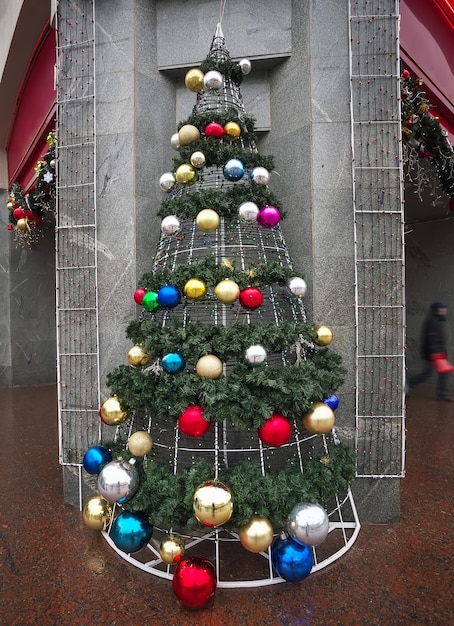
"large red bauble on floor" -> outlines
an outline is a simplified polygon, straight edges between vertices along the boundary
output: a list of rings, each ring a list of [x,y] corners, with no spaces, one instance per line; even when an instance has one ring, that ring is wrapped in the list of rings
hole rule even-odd
[[[262,305],[263,301],[263,297],[262,293],[258,288],[252,287],[248,287],[240,292],[239,297],[239,301],[242,307],[248,310],[254,310],[258,308]]]
[[[211,562],[203,557],[185,557],[178,563],[173,576],[173,589],[176,596],[181,603],[187,608],[196,609],[200,609],[206,606],[215,593],[217,583],[215,569]]]
[[[203,418],[203,408],[197,405],[187,407],[180,416],[178,420],[178,426],[181,432],[186,435],[192,437],[200,437],[206,434],[210,427],[210,422]]]
[[[269,446],[278,447],[283,445],[288,442],[291,434],[291,426],[288,420],[283,416],[274,412],[271,417],[267,419],[263,426],[258,429],[258,434],[262,442]]]

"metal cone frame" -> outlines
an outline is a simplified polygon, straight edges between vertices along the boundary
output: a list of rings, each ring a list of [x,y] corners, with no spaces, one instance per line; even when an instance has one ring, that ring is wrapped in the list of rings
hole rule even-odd
[[[289,459],[302,470],[302,459],[320,457],[325,464],[329,464],[328,451],[340,443],[334,432],[316,436],[304,431],[301,420],[292,420],[292,436],[287,445],[271,450],[262,443],[254,429],[242,432],[227,420],[212,423],[202,442],[183,435],[164,417],[154,416],[136,417],[135,430],[148,430],[152,421],[151,435],[162,462],[178,471],[193,466],[194,459],[203,458],[216,468],[233,467],[242,462],[255,462],[261,464],[263,474],[284,468]],[[193,219],[180,219],[180,229],[175,236],[162,235],[154,260],[153,273],[214,255],[219,265],[247,268],[254,264],[265,265],[276,262],[282,267],[293,268],[280,227],[267,229],[237,216],[222,218],[215,232],[201,232]],[[104,534],[108,542],[123,558],[143,570],[163,578],[172,579],[174,568],[160,558],[159,546],[169,532],[182,538],[185,544],[185,554],[204,554],[214,563],[219,587],[255,587],[285,582],[273,569],[271,561],[271,547],[257,554],[246,551],[241,544],[237,531],[220,527],[197,530],[156,527],[147,551],[131,556],[118,550],[109,535],[109,528]],[[176,323],[184,327],[191,320],[205,327],[211,325],[226,326],[237,324],[258,326],[267,324],[277,326],[285,320],[297,323],[307,322],[302,297],[292,294],[286,286],[267,285],[262,289],[263,305],[254,312],[243,308],[236,302],[226,305],[214,298],[198,300],[172,309],[143,314],[161,322],[162,332]],[[352,546],[360,530],[360,525],[350,488],[334,496],[327,502],[327,512],[330,520],[328,537],[321,547],[313,547],[314,561],[313,572],[321,569],[336,560]],[[239,86],[227,77],[219,90],[203,90],[197,94],[194,113],[223,112],[233,106],[241,119],[245,112]],[[170,198],[187,197],[202,190],[212,188],[223,194],[236,184],[247,190],[252,184],[249,170],[240,182],[230,182],[223,176],[222,167],[204,166],[198,169],[198,181],[187,187],[176,185],[169,193]],[[209,55],[218,60],[230,60],[220,22],[216,28]],[[295,361],[289,345],[289,351],[267,355],[267,365],[281,368]],[[250,141],[246,144],[239,140],[243,149],[256,153],[255,144]],[[228,377],[234,365],[227,362],[223,364],[223,375]],[[305,345],[299,345],[300,359],[304,360]],[[275,537],[279,536],[281,528],[274,528]],[[231,493],[235,512],[235,493]],[[233,572],[227,564],[235,564]]]

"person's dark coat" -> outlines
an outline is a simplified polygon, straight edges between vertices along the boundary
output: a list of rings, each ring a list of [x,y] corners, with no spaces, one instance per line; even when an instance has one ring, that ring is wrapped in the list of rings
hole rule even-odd
[[[444,332],[444,318],[439,315],[438,312],[439,308],[443,308],[438,303],[434,303],[431,307],[431,312],[423,327],[422,339],[421,343],[422,347],[422,357],[427,360],[431,360],[432,355],[442,353],[447,355],[447,349],[446,340]]]

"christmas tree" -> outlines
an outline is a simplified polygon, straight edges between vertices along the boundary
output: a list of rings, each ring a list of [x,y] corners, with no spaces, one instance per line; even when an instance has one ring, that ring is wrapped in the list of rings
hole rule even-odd
[[[343,525],[342,507],[348,501],[354,507],[348,487],[356,466],[353,452],[339,441],[333,428],[338,399],[335,393],[345,377],[340,357],[328,347],[332,339],[331,328],[307,321],[303,302],[306,286],[302,273],[293,267],[280,226],[285,214],[269,183],[274,168],[273,159],[257,152],[253,118],[245,112],[240,90],[241,80],[251,69],[249,60],[231,60],[219,24],[209,54],[198,69],[192,69],[185,75],[186,88],[198,95],[191,115],[180,124],[170,143],[178,152],[171,172],[163,173],[159,182],[166,195],[159,210],[162,233],[151,271],[143,276],[133,296],[141,312],[126,330],[132,345],[127,361],[109,374],[108,384],[112,394],[101,406],[101,420],[116,427],[115,437],[89,449],[84,456],[84,469],[98,476],[98,493],[84,507],[84,520],[91,528],[107,529],[106,536],[120,553],[146,554],[138,566],[173,580],[176,596],[193,609],[204,605],[222,578],[221,570],[237,548],[244,558],[235,562],[237,580],[302,580],[321,559],[316,554],[315,547],[327,543],[328,532]],[[192,587],[194,571],[197,584],[208,590],[199,597]],[[345,523],[343,548],[352,536]],[[229,546],[226,561],[220,551],[224,545]],[[326,554],[340,550],[332,545]],[[115,518],[112,505],[121,512]]]

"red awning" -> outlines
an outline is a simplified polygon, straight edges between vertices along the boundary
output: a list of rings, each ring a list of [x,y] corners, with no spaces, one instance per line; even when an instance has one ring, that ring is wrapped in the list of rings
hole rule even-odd
[[[23,189],[27,190],[33,182],[35,177],[34,168],[37,162],[48,149],[46,138],[49,131],[54,129],[54,123],[56,94],[54,83],[54,71],[56,55],[55,31],[47,26],[33,54],[16,98],[16,105],[11,117],[9,135],[6,148],[8,157],[8,167],[9,185],[16,181],[20,183]]]

